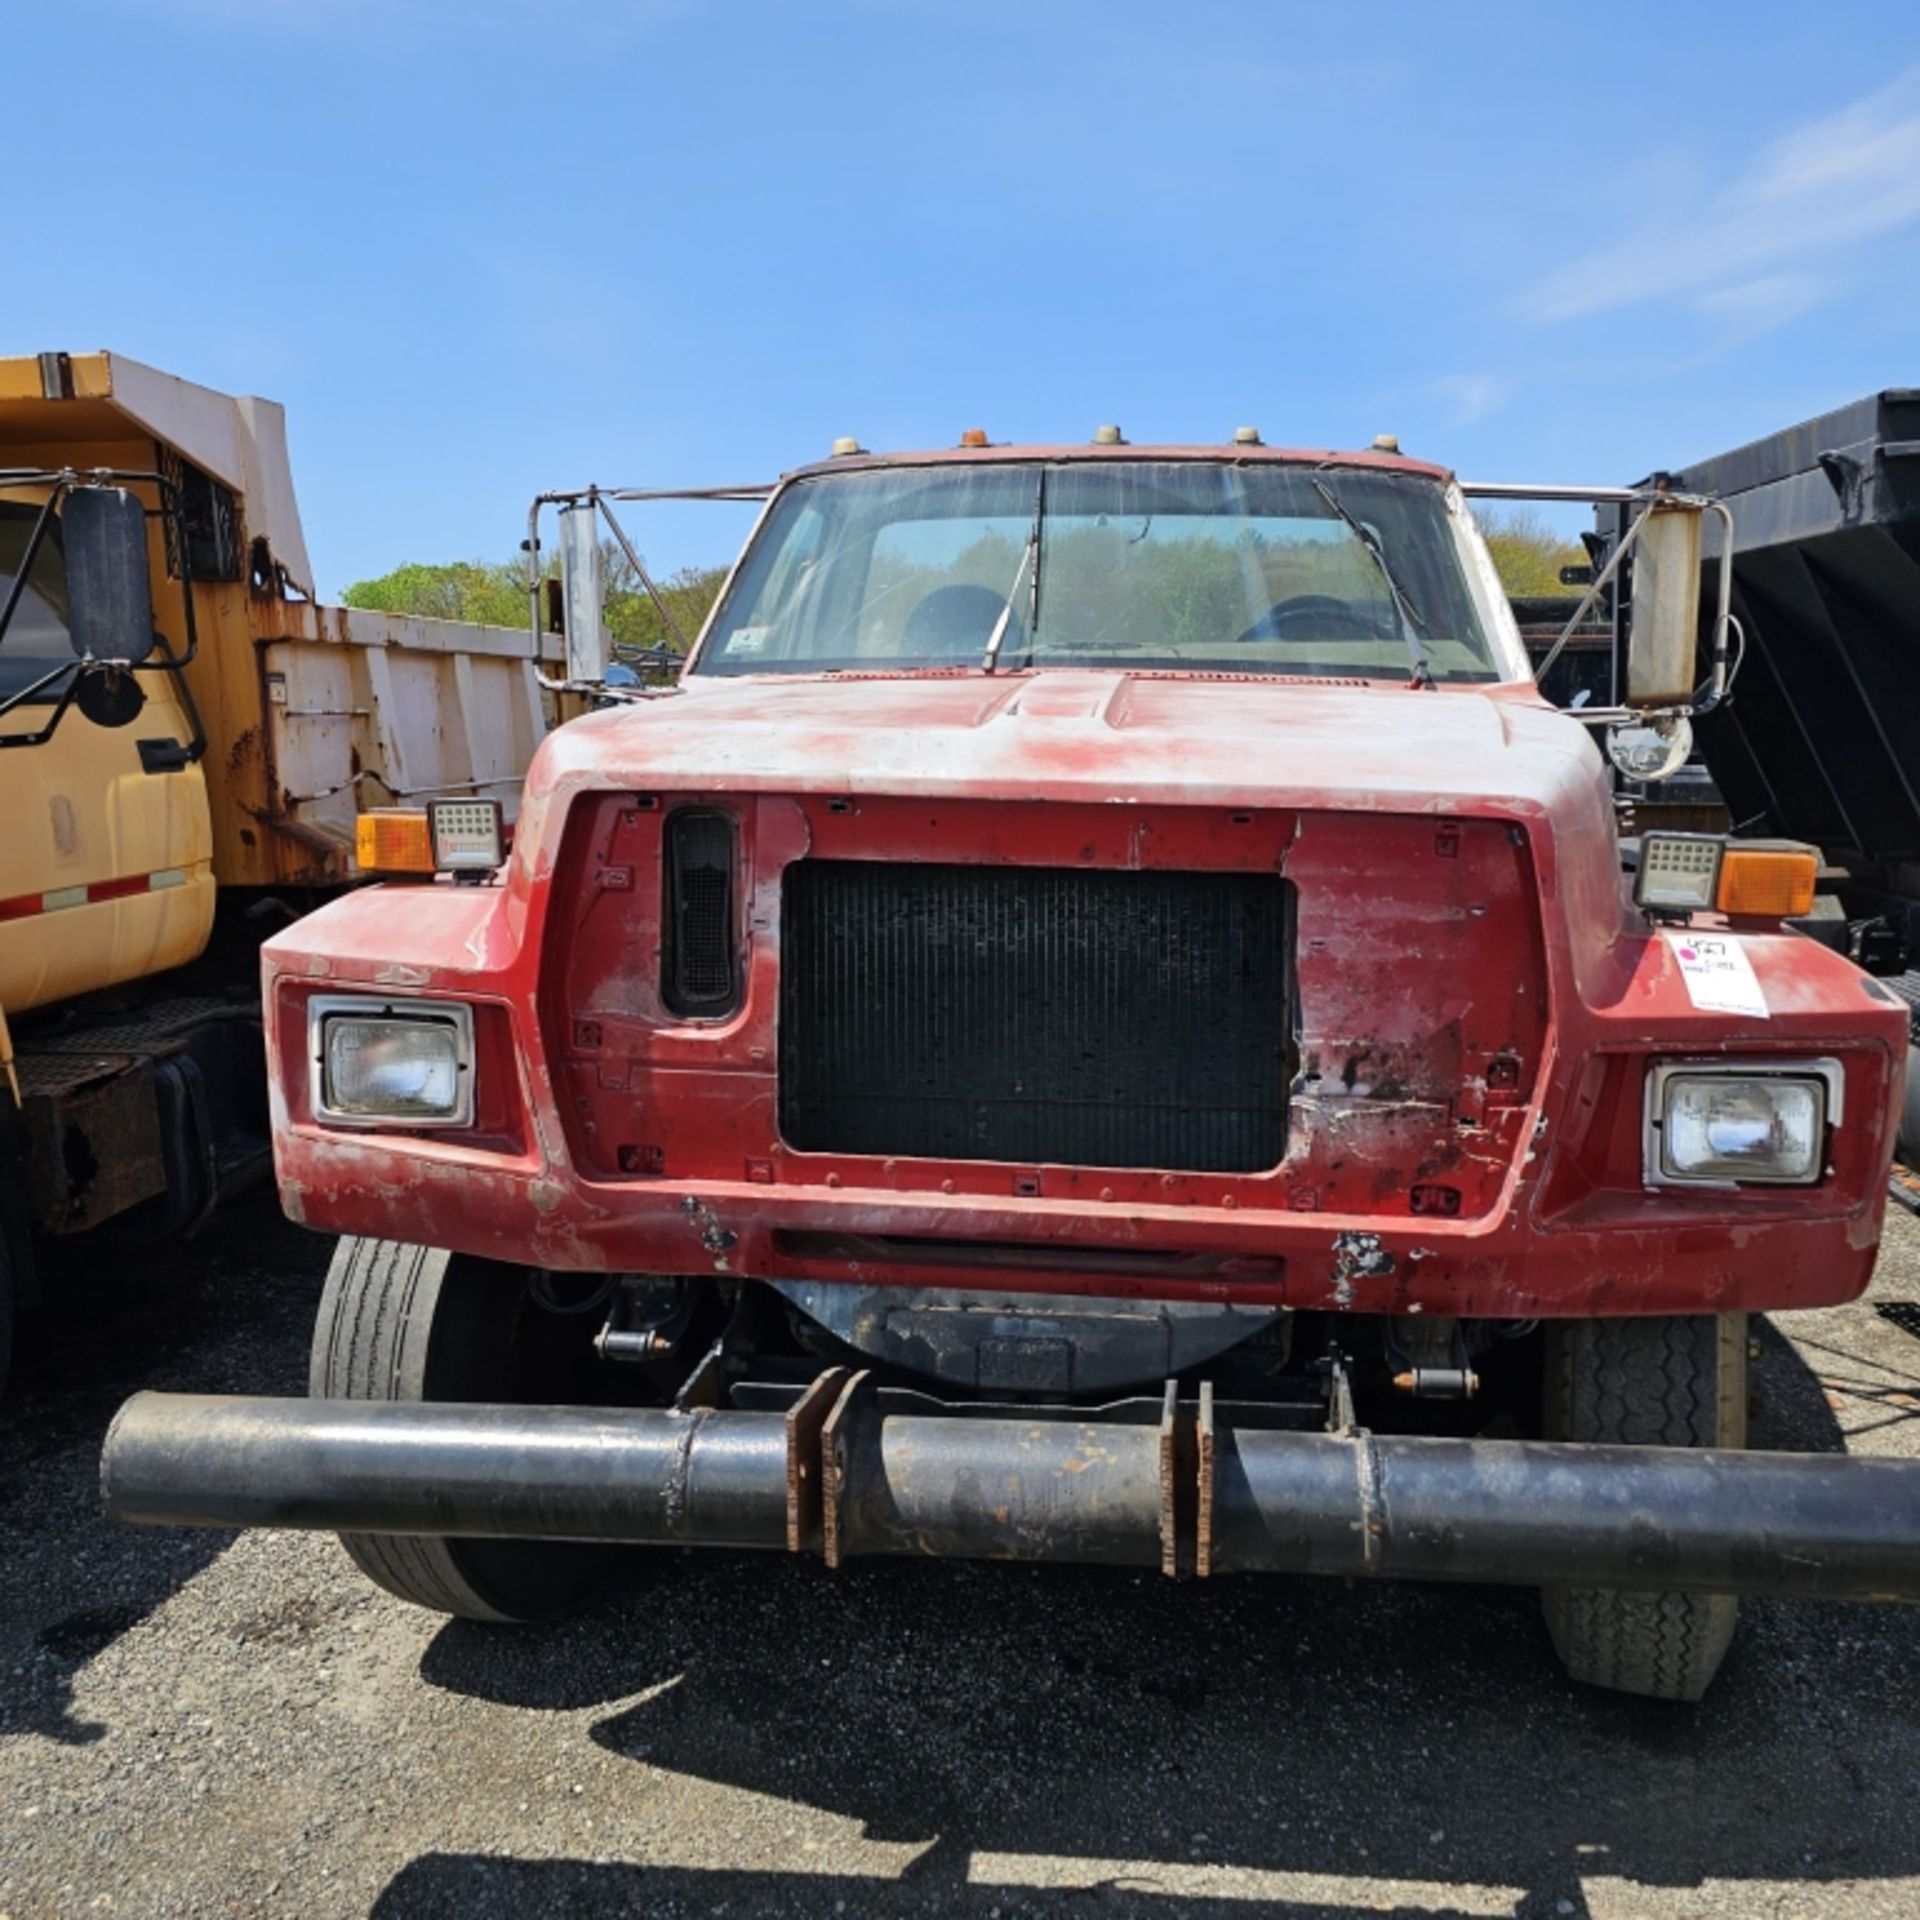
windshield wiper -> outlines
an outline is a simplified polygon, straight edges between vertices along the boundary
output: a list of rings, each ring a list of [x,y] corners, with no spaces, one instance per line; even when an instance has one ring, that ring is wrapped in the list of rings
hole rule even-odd
[[[1037,478],[1035,511],[1028,539],[1002,609],[990,634],[982,662],[982,671],[989,674],[996,671],[998,659],[1011,621],[1014,597],[1031,567],[1028,609],[1028,658],[1030,662],[1038,612],[1040,577],[1040,552],[1044,512],[1045,468],[1040,467]]]
[[[1418,634],[1426,630],[1426,623],[1412,605],[1386,559],[1377,535],[1357,518],[1317,472],[1308,476],[1314,489],[1357,538],[1374,563],[1386,585],[1398,618],[1400,631],[1414,664],[1410,687],[1431,687],[1436,684],[1427,652]]]

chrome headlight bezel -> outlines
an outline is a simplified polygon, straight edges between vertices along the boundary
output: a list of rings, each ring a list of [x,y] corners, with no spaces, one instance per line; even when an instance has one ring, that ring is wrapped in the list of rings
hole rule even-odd
[[[1826,1134],[1842,1122],[1844,1067],[1838,1059],[1824,1057],[1804,1060],[1772,1059],[1667,1060],[1651,1063],[1646,1078],[1643,1113],[1643,1180],[1649,1188],[1713,1188],[1731,1190],[1749,1186],[1804,1189],[1818,1185],[1826,1176]],[[1724,1172],[1692,1173],[1671,1169],[1667,1157],[1667,1126],[1675,1083],[1699,1080],[1734,1080],[1758,1083],[1789,1083],[1815,1086],[1820,1105],[1816,1121],[1818,1145],[1810,1172],[1789,1174],[1743,1171],[1738,1176]]]
[[[472,1008],[466,1003],[360,994],[327,994],[310,998],[307,1011],[307,1048],[311,1107],[315,1118],[330,1126],[382,1131],[467,1128],[473,1124],[475,1069]],[[432,1028],[453,1038],[457,1097],[446,1113],[372,1113],[339,1108],[332,1100],[329,1065],[329,1024],[339,1018],[368,1023]]]

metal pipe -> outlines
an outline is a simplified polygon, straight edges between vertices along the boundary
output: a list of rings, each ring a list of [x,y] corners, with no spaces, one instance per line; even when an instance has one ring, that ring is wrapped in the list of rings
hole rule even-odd
[[[1486,498],[1528,501],[1581,503],[1624,503],[1646,498],[1655,489],[1645,486],[1637,487],[1612,485],[1596,486],[1542,483],[1517,483],[1459,480],[1460,493],[1469,498]]]
[[[812,1542],[814,1520],[790,1505],[817,1443],[827,1499],[820,1534],[830,1563],[858,1554],[895,1554],[1538,1584],[1740,1592],[1846,1600],[1920,1600],[1920,1460],[1234,1429],[1171,1403],[1161,1427],[1072,1418],[895,1414],[862,1400],[855,1384],[823,1427],[773,1412],[537,1408],[137,1394],[114,1419],[102,1459],[107,1510],[130,1522],[769,1547]]]
[[[665,501],[708,501],[752,503],[767,500],[776,489],[776,481],[735,486],[663,488],[604,488],[595,486],[579,489],[549,491],[536,496],[534,511],[543,505],[577,502],[593,496],[629,503],[645,503]]]
[[[679,643],[681,656],[685,656],[689,642],[662,593],[652,578],[641,556],[603,495],[596,496],[599,513],[605,520],[624,556],[634,571],[663,621]]]
[[[1880,1458],[1536,1442],[1237,1432],[1219,1436],[1214,1459],[1213,1567],[1221,1571],[1274,1571],[1506,1583],[1735,1592],[1846,1600],[1920,1600],[1920,1462]]]
[[[1708,713],[1723,702],[1731,685],[1729,650],[1730,631],[1735,624],[1731,612],[1732,577],[1735,530],[1731,509],[1723,501],[1709,500],[1706,509],[1720,517],[1723,532],[1716,611],[1710,645],[1710,676],[1705,698],[1696,695],[1693,712]]]
[[[518,1407],[448,1403],[409,1404],[145,1393],[130,1398],[110,1426],[102,1457],[102,1494],[110,1515],[139,1524],[246,1526],[507,1538],[516,1537],[749,1547],[786,1545],[787,1457],[784,1416],[772,1413]]]
[[[1543,680],[1618,570],[1649,517],[1643,511],[1633,522],[1614,548],[1602,569],[1589,584],[1587,590],[1548,653],[1536,668],[1534,676],[1537,684]]]
[[[1041,1562],[1056,1561],[1156,1567],[1163,1563],[1160,1429],[1111,1423],[896,1415],[864,1422],[856,1430],[844,1471],[849,1489],[837,1545],[842,1556],[886,1554]]]

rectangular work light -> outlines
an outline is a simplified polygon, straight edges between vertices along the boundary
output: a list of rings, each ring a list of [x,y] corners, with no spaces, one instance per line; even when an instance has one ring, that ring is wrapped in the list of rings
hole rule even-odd
[[[1683,912],[1711,910],[1714,905],[1725,842],[1718,836],[1674,833],[1649,833],[1642,838],[1635,888],[1636,903],[1644,908]]]
[[[452,1002],[389,1000],[359,995],[325,995],[309,1002],[308,1027],[313,1110],[319,1119],[350,1126],[463,1127],[471,1124],[474,1100],[472,1014],[468,1006]]]
[[[1838,1060],[1822,1059],[1762,1066],[1750,1062],[1658,1063],[1649,1072],[1646,1095],[1645,1176],[1650,1185],[1699,1184],[1812,1185],[1824,1172],[1827,1128],[1840,1122],[1844,1074]]]
[[[430,802],[427,811],[434,869],[451,873],[490,873],[499,867],[505,858],[503,810],[500,801],[489,799],[453,799]]]

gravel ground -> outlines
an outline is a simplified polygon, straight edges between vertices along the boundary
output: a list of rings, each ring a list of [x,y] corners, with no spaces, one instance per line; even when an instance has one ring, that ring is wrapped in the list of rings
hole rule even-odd
[[[1701,1708],[1664,1708],[1575,1689],[1558,1672],[1528,1593],[1250,1580],[1197,1586],[1082,1570],[862,1564],[838,1575],[777,1558],[704,1556],[657,1564],[588,1618],[542,1633],[445,1624],[370,1589],[324,1536],[136,1533],[97,1516],[94,1462],[110,1411],[135,1386],[298,1392],[326,1250],[259,1199],[228,1214],[196,1248],[93,1253],[34,1326],[0,1430],[0,1915],[404,1916],[869,1914],[1219,1916],[1914,1916],[1920,1900],[1920,1611],[1755,1603],[1717,1688]],[[1873,1312],[1872,1301],[1757,1329],[1756,1443],[1920,1454],[1920,1342]],[[1896,1209],[1873,1298],[1920,1300],[1920,1221]]]

